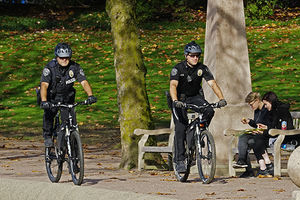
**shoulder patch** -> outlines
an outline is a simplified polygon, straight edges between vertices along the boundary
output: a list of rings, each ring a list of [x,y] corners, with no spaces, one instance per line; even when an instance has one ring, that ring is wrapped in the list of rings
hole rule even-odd
[[[85,76],[83,69],[82,70],[81,68],[79,73],[83,76]]]
[[[43,72],[43,76],[48,76],[50,74],[50,70],[48,68],[44,68]]]
[[[172,77],[173,76],[177,75],[178,71],[176,68],[173,68],[171,72]]]

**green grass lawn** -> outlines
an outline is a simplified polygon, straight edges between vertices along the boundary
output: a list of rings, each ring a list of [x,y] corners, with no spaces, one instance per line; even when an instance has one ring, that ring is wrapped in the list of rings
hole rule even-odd
[[[73,51],[73,60],[79,63],[84,70],[98,100],[97,104],[90,106],[77,108],[79,125],[98,129],[103,128],[118,127],[118,117],[117,94],[113,61],[113,51],[110,31],[89,28],[73,29],[57,27],[52,27],[44,21],[38,23],[36,19],[30,20],[26,18],[0,16],[0,22],[0,69],[0,132],[14,131],[19,132],[32,132],[41,133],[42,117],[43,112],[36,104],[36,98],[35,89],[38,85],[43,67],[54,57],[53,50],[56,44],[63,41],[71,44]],[[300,47],[299,40],[300,36],[299,19],[294,19],[287,22],[269,21],[262,21],[252,24],[247,22],[247,34],[251,72],[253,90],[263,93],[270,90],[275,91],[283,101],[291,103],[291,110],[300,110],[300,69],[299,65],[300,55]],[[190,41],[194,40],[204,47],[205,23],[198,22],[195,27],[179,22],[162,22],[145,25],[141,30],[141,46],[144,57],[144,62],[147,68],[147,90],[153,117],[156,123],[167,123],[170,116],[164,93],[169,87],[169,72],[174,65],[183,59],[183,46]],[[82,100],[86,98],[80,85],[76,83],[77,99]],[[21,22],[23,29],[15,28]],[[81,16],[78,21],[86,19]],[[31,24],[38,24],[37,28]]]

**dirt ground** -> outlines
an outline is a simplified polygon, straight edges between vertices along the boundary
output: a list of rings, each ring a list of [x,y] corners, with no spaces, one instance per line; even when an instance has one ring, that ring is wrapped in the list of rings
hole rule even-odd
[[[212,183],[207,185],[201,183],[198,178],[197,174],[190,175],[187,183],[176,182],[173,172],[167,171],[151,170],[147,170],[140,172],[136,170],[129,171],[118,168],[120,160],[120,150],[116,150],[105,148],[107,141],[103,141],[103,144],[84,145],[85,159],[85,175],[84,182],[81,187],[89,187],[113,190],[114,191],[128,191],[173,199],[201,200],[214,199],[242,199],[277,200],[291,199],[293,190],[300,190],[291,181],[288,177],[276,178],[250,178],[246,179],[226,177],[216,177]],[[33,140],[24,140],[8,138],[0,135],[0,177],[3,178],[44,182],[50,182],[46,173],[44,161],[44,148],[42,138]],[[65,163],[62,178],[58,184],[66,184],[73,185],[71,177],[68,173]]]

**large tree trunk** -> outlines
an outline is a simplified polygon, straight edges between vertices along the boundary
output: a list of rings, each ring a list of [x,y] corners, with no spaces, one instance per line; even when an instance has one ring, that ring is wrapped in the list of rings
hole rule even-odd
[[[120,167],[129,169],[135,167],[137,163],[137,141],[133,134],[134,129],[139,128],[149,129],[151,125],[151,119],[149,103],[146,91],[146,85],[145,81],[146,69],[143,62],[140,46],[140,41],[138,35],[138,31],[135,22],[135,8],[136,0],[106,0],[106,10],[111,20],[111,30],[113,39],[114,55],[114,64],[116,72],[116,77],[118,93],[119,117],[121,135],[122,155],[122,160]]]

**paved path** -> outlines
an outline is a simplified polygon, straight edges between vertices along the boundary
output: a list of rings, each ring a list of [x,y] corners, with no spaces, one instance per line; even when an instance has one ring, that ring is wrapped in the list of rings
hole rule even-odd
[[[68,197],[75,199],[179,199],[196,200],[219,199],[234,199],[287,200],[292,198],[292,192],[298,189],[287,176],[280,179],[270,178],[252,178],[246,179],[222,177],[216,177],[215,181],[207,185],[202,184],[196,175],[190,175],[188,183],[181,183],[176,181],[172,172],[166,171],[144,171],[140,172],[135,170],[129,171],[118,169],[118,165],[120,161],[120,150],[114,150],[105,151],[97,146],[93,146],[85,147],[85,177],[84,182],[80,187],[74,186],[69,175],[65,164],[62,177],[59,183],[54,184],[50,182],[45,171],[43,152],[43,143],[40,141],[24,141],[4,138],[0,136],[0,199],[9,199],[13,200],[18,199],[68,199]]]

